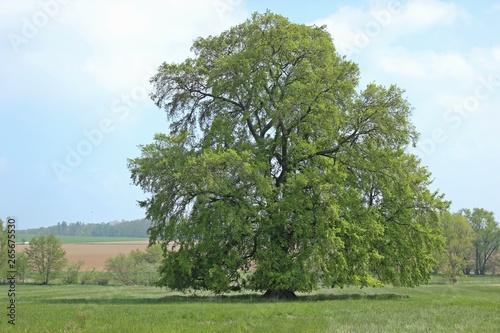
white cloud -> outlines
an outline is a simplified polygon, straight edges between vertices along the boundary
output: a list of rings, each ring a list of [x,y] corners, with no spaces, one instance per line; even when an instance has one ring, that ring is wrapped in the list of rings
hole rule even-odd
[[[498,46],[494,46],[487,48],[481,47],[477,47],[472,49],[470,57],[473,62],[478,66],[482,67],[486,71],[491,73],[495,73],[500,80],[500,45],[496,45]]]
[[[326,18],[313,22],[318,25],[326,25],[333,38],[341,54],[351,55],[375,44],[383,46],[403,36],[407,38],[412,35],[424,32],[441,25],[450,25],[460,18],[467,19],[466,13],[454,4],[435,0],[412,0],[403,4],[397,1],[379,2],[373,2],[368,9],[362,9],[358,7],[345,6]]]
[[[438,25],[453,23],[459,17],[465,18],[467,16],[464,11],[458,8],[456,4],[452,3],[435,0],[413,0],[407,2],[407,4],[401,8],[401,12],[394,16],[394,28],[402,32],[401,29],[407,31],[418,32],[432,28]]]
[[[194,0],[190,1],[168,0],[147,0],[139,2],[134,0],[117,0],[103,1],[97,0],[75,1],[50,0],[44,1],[23,1],[1,0],[0,5],[0,15],[8,19],[8,23],[0,25],[0,29],[4,29],[11,34],[16,34],[19,38],[10,41],[12,54],[6,54],[7,58],[13,56],[17,62],[26,62],[60,79],[67,78],[67,70],[83,72],[95,81],[94,85],[118,94],[141,82],[145,74],[156,68],[164,61],[181,61],[188,55],[193,40],[198,37],[217,34],[233,25],[241,22],[247,15],[241,1],[216,1]],[[81,88],[82,82],[67,82]],[[50,2],[52,7],[43,7]]]
[[[9,100],[22,99],[27,90],[33,90],[30,100],[37,96],[41,99],[52,101],[54,106],[39,111],[64,117],[78,107],[86,107],[86,112],[75,113],[81,127],[91,126],[95,120],[107,116],[115,100],[144,86],[162,62],[180,62],[189,55],[192,42],[196,37],[219,33],[247,17],[246,10],[241,1],[229,0],[212,1],[198,0],[187,1],[171,0],[111,0],[107,1],[93,0],[78,1],[70,0],[32,0],[26,1],[0,0],[0,32],[20,35],[22,43],[12,45],[7,38],[0,45],[1,62],[0,69],[3,78],[15,77],[30,78],[27,83],[20,83],[22,79],[9,83],[0,93],[0,97],[6,96]],[[56,4],[49,10],[41,4]],[[33,19],[48,18],[42,24]],[[0,112],[14,112],[3,108]],[[39,112],[34,107],[30,112]],[[144,99],[150,103],[149,96]]]
[[[174,0],[166,1],[154,0],[139,2],[132,0],[113,1],[105,2],[93,0],[71,3],[61,20],[62,23],[77,32],[79,36],[85,40],[91,51],[84,64],[84,70],[95,78],[100,85],[115,92],[123,91],[142,81],[144,75],[150,68],[155,69],[164,61],[180,61],[188,55],[192,41],[199,36],[217,33],[241,21],[244,15],[243,8],[237,6],[225,16],[221,16],[211,1],[198,0],[194,1],[180,1]]]
[[[475,76],[475,70],[461,54],[454,52],[439,52],[427,50],[417,52],[408,50],[402,47],[395,47],[376,58],[377,64],[383,72],[405,76],[410,76],[416,79],[425,80],[445,79],[464,80],[469,80]]]

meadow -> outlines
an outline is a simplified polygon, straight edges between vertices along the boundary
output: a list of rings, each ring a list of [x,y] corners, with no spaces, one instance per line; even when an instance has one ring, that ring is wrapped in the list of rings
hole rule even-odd
[[[438,277],[433,278],[430,284],[414,288],[351,288],[320,290],[311,294],[300,294],[297,300],[287,301],[276,301],[263,299],[257,294],[242,294],[238,293],[219,296],[209,294],[187,295],[153,287],[57,285],[40,286],[36,285],[18,285],[16,291],[16,326],[8,325],[6,315],[1,315],[0,332],[7,332],[181,332],[496,332],[500,331],[500,276],[461,277],[458,284],[448,284]],[[6,312],[8,286],[2,285],[0,289],[1,308]]]

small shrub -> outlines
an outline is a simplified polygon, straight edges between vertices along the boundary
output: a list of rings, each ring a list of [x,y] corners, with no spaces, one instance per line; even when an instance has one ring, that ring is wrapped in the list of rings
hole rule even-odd
[[[101,276],[97,278],[96,278],[94,282],[94,284],[104,286],[109,284],[109,278],[105,276]]]
[[[62,283],[67,285],[74,284],[78,284],[79,282],[79,272],[84,263],[84,261],[82,260],[78,260],[78,261],[69,265],[66,271],[66,272],[62,278]]]
[[[150,247],[144,252],[140,250],[134,250],[129,253],[129,255],[120,254],[114,257],[108,258],[106,261],[106,270],[113,275],[114,278],[124,285],[153,285],[158,281],[159,277],[158,269],[161,258],[161,248],[158,244]]]
[[[95,268],[93,268],[91,269],[93,270],[84,272],[80,282],[83,285],[89,285],[94,284],[95,278]]]

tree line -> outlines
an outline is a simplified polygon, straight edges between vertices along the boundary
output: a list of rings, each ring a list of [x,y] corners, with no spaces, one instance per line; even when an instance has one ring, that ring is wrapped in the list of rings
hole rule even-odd
[[[18,235],[28,234],[43,235],[47,235],[51,234],[59,236],[87,236],[120,237],[148,237],[147,231],[150,225],[149,221],[145,219],[136,219],[138,220],[116,222],[98,223],[81,223],[83,222],[68,223],[65,221],[57,223],[57,225],[47,227],[35,228],[24,230],[18,230]]]
[[[473,274],[478,275],[484,275],[488,273],[498,273],[500,270],[500,228],[498,222],[495,220],[493,212],[480,208],[471,209],[462,209],[455,213],[446,212],[440,217],[440,222],[444,239],[444,248],[440,249],[436,257],[438,262],[435,271],[444,274],[449,277],[451,281],[456,282],[457,276],[462,274],[467,275]]]

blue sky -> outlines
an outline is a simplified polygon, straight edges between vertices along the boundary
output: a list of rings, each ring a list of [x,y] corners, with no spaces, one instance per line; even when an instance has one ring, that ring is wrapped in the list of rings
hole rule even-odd
[[[414,108],[413,120],[421,135],[420,146],[412,152],[419,155],[434,177],[433,188],[442,191],[453,204],[452,209],[480,207],[500,214],[499,188],[500,138],[500,1],[456,1],[420,0],[398,1],[309,1],[197,0],[188,1],[132,0],[0,0],[0,217],[17,216],[20,228],[47,226],[63,221],[100,222],[141,218],[145,215],[135,202],[145,195],[131,183],[125,160],[139,155],[138,145],[151,143],[154,133],[168,131],[167,116],[148,99],[148,79],[162,62],[179,62],[189,55],[190,46],[196,37],[217,34],[249,17],[252,12],[270,10],[298,23],[326,25],[339,52],[360,65],[362,87],[371,82],[388,85],[393,83],[406,90],[406,97]]]

